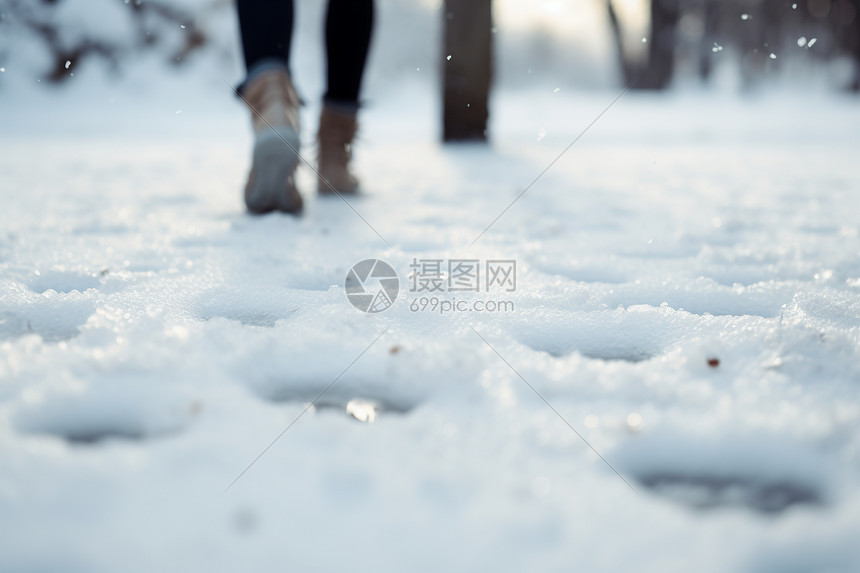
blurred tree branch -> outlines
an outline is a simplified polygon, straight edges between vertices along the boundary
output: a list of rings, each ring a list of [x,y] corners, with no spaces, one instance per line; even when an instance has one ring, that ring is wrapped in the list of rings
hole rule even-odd
[[[69,79],[68,69],[78,65],[85,59],[98,58],[104,61],[111,69],[118,70],[122,59],[133,53],[163,47],[166,31],[182,30],[179,42],[165,54],[167,60],[176,65],[180,65],[196,50],[206,45],[209,39],[205,31],[194,25],[195,15],[188,9],[181,8],[166,0],[114,0],[127,9],[128,16],[135,31],[134,36],[124,40],[119,40],[100,36],[97,31],[80,35],[61,19],[60,11],[69,0],[0,0],[0,11],[7,26],[17,26],[16,32],[28,34],[42,44],[49,55],[51,64],[40,76],[54,83],[59,83]],[[219,6],[230,4],[229,0],[213,0],[198,9],[202,12]],[[98,8],[93,6],[93,17],[98,18]]]
[[[806,47],[809,57],[821,60],[848,58],[853,62],[853,76],[846,87],[855,91],[860,90],[860,0],[651,0],[649,6],[649,31],[647,35],[647,57],[644,63],[633,60],[625,49],[623,22],[619,18],[612,0],[607,0],[607,13],[621,72],[626,86],[637,80],[636,89],[666,89],[671,83],[680,61],[693,61],[702,79],[708,79],[716,59],[727,57],[724,47],[730,47],[739,59],[741,73],[745,86],[753,85],[771,71],[779,69],[783,60],[782,56]],[[816,38],[815,50],[808,50],[808,46],[801,38]]]

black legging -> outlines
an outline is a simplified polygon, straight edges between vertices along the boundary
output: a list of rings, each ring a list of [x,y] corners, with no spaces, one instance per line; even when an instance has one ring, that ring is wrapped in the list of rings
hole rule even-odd
[[[373,0],[329,0],[325,26],[325,34],[327,58],[327,89],[324,97],[327,102],[356,106],[370,41],[374,15]],[[246,70],[250,70],[258,63],[264,60],[278,60],[288,67],[293,25],[293,0],[237,0],[237,5]]]

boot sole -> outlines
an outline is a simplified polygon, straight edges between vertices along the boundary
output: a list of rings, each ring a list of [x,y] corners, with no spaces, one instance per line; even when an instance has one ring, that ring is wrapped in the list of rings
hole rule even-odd
[[[355,183],[349,186],[339,186],[332,184],[332,186],[323,181],[322,175],[318,173],[317,182],[317,193],[321,196],[334,196],[339,195],[354,196],[360,194],[361,189],[360,182],[356,178]],[[330,179],[327,183],[331,183]]]
[[[256,138],[253,153],[253,174],[245,190],[245,200],[248,211],[255,214],[261,214],[276,211],[296,213],[302,209],[302,199],[290,179],[296,169],[299,159],[297,152],[300,144],[299,135],[291,128],[284,125],[272,128],[268,128],[258,134]]]
[[[354,187],[346,189],[337,189],[334,191],[328,186],[323,183],[318,185],[318,195],[325,197],[335,197],[339,195],[348,196],[356,196],[360,195],[360,187],[357,185]]]

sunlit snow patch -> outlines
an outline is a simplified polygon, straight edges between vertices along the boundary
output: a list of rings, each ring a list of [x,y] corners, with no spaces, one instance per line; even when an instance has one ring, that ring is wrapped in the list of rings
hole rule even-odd
[[[359,421],[369,423],[374,422],[379,411],[379,407],[375,402],[361,399],[353,399],[348,402],[346,406],[346,412]]]

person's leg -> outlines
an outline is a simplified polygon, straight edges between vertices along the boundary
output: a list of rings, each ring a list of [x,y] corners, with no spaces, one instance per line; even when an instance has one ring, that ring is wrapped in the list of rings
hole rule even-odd
[[[371,38],[374,15],[373,0],[329,0],[325,26],[325,36],[327,59],[327,89],[324,100],[328,103],[357,107],[360,87]]]
[[[236,4],[246,71],[248,75],[243,85],[262,69],[278,67],[288,70],[290,57],[294,12],[293,0],[236,0]]]
[[[319,173],[318,192],[325,194],[334,191],[340,193],[355,193],[358,188],[358,181],[350,172],[351,146],[357,127],[356,116],[359,106],[359,93],[371,38],[374,15],[373,0],[329,0],[325,26],[327,61],[327,88],[320,120],[318,163]]]
[[[237,91],[250,109],[255,138],[251,169],[244,193],[247,209],[252,213],[265,213],[276,210],[291,213],[301,211],[302,199],[296,188],[294,175],[299,159],[300,132],[298,108],[299,100],[289,75],[289,58],[293,19],[293,0],[236,0],[247,74]]]

